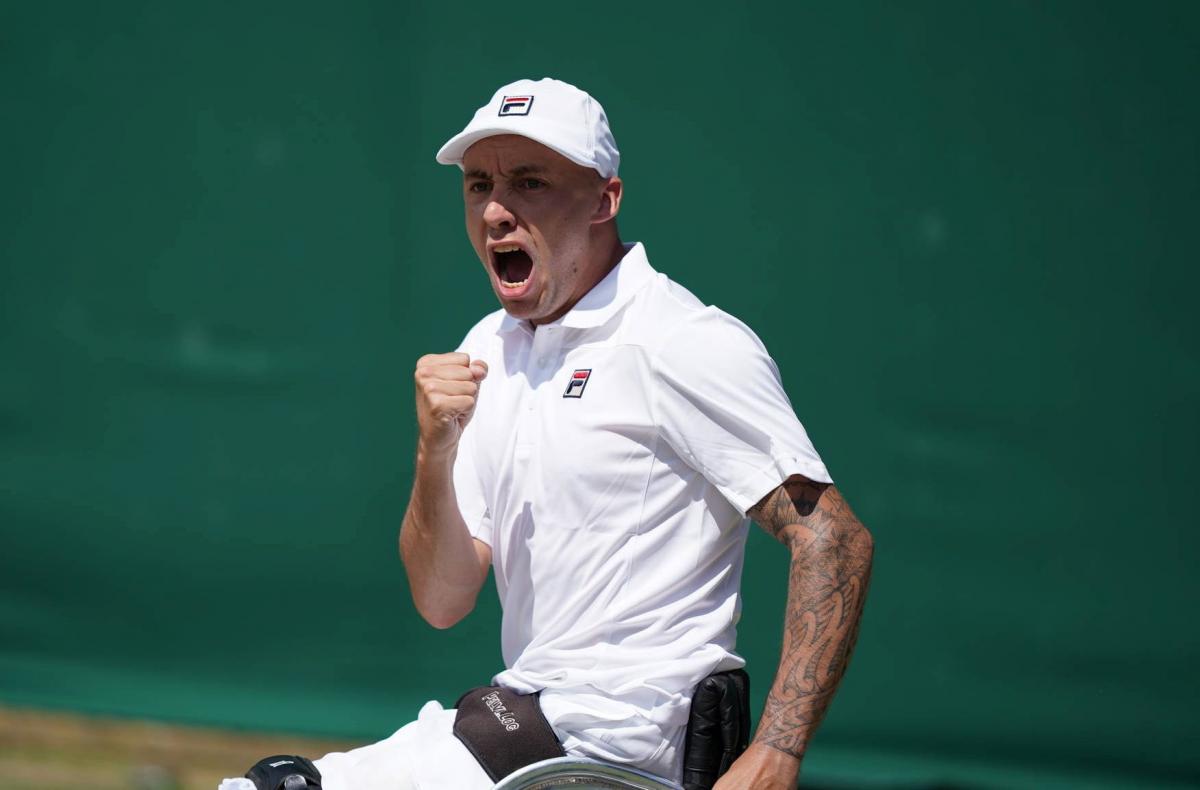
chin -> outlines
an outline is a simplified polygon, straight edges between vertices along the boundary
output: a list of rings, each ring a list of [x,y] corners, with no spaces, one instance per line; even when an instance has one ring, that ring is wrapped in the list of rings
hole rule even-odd
[[[496,293],[500,305],[509,315],[516,319],[537,322],[545,318],[548,313],[537,300],[522,299],[508,299]]]
[[[524,303],[520,301],[515,301],[507,300],[497,294],[498,300],[502,308],[511,316],[516,319],[523,320],[532,320],[536,319],[536,311],[533,306]]]

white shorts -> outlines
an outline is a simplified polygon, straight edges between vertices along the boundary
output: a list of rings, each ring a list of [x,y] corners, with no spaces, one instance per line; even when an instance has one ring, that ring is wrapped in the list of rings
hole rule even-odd
[[[490,790],[494,784],[471,754],[452,732],[456,711],[443,709],[439,703],[430,701],[420,711],[416,721],[408,724],[383,741],[344,753],[331,753],[313,762],[321,773],[323,790]]]

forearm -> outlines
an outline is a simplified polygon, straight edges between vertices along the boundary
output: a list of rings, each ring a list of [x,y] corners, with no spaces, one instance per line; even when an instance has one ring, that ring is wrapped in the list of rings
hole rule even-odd
[[[824,716],[847,667],[855,643],[870,576],[873,548],[871,536],[857,519],[835,487],[820,487],[809,509],[797,523],[788,524],[774,533],[792,552],[780,664],[753,741],[801,760],[814,732]],[[804,508],[802,497],[779,506]]]
[[[435,627],[444,628],[451,626],[471,611],[483,582],[484,573],[472,538],[459,510],[453,485],[453,455],[428,454],[419,448],[412,495],[400,531],[400,550],[415,605],[423,617]]]

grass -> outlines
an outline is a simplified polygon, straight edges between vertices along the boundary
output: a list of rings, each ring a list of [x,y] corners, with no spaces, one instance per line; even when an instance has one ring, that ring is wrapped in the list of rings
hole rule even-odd
[[[273,754],[298,754],[315,758],[332,751],[342,751],[361,745],[280,734],[245,733],[154,722],[105,718],[0,706],[0,782],[5,790],[63,790],[81,788],[92,790],[215,790],[222,777],[242,775],[255,761]]]

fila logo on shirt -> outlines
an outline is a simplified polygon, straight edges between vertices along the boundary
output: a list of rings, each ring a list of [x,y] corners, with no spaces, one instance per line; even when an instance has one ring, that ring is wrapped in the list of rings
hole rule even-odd
[[[533,95],[510,96],[503,96],[498,115],[500,116],[521,115],[528,115],[530,111],[534,97]]]
[[[592,371],[591,369],[578,369],[574,371],[563,396],[565,398],[581,398]]]

